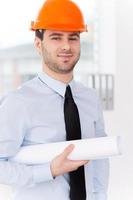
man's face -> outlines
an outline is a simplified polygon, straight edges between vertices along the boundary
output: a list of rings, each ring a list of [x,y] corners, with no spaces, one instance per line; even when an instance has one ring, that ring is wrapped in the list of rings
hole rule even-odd
[[[40,50],[41,56],[42,54],[43,61],[45,65],[44,66],[57,73],[64,74],[70,73],[73,69],[75,65],[78,61],[80,56],[80,33],[78,32],[66,32],[56,31],[46,30],[44,33],[44,37],[42,42],[41,40]]]

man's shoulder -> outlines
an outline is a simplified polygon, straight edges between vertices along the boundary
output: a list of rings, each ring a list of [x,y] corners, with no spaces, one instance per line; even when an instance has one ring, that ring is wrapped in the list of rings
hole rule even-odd
[[[82,83],[77,81],[75,81],[75,87],[78,93],[79,92],[81,94],[88,95],[86,96],[97,98],[98,94],[97,96],[97,90],[94,88],[90,88],[86,86]]]
[[[32,79],[28,81],[27,81],[21,85],[21,86],[16,89],[9,92],[2,96],[1,99],[0,103],[1,103],[5,100],[14,101],[14,102],[18,100],[24,100],[28,97],[32,97],[33,93],[34,93],[37,86],[37,77],[36,77]]]

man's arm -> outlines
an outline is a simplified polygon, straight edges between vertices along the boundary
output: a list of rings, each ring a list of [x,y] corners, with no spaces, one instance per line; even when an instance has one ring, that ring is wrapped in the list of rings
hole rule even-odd
[[[31,186],[36,184],[40,182],[44,182],[46,181],[53,180],[53,177],[65,174],[66,173],[75,170],[80,166],[85,164],[89,161],[72,161],[66,158],[70,154],[74,147],[73,145],[68,146],[62,153],[52,160],[52,162],[46,163],[42,165],[36,165],[30,166],[23,164],[13,162],[9,158],[14,156],[19,150],[23,142],[26,130],[30,127],[30,121],[29,116],[27,112],[28,108],[27,109],[23,101],[17,98],[14,98],[14,96],[6,97],[6,100],[1,104],[0,109],[0,125],[1,129],[0,136],[0,184],[6,184],[11,185],[19,187],[27,186]]]
[[[48,181],[53,179],[52,174],[51,176],[50,166],[49,168],[50,164],[48,163],[43,165],[31,166],[27,166],[23,164],[15,163],[12,162],[7,160],[0,160],[0,183],[3,184],[9,185],[17,187],[22,187],[24,186],[29,187],[33,186],[38,183],[44,181]]]
[[[50,163],[45,163],[44,165],[30,166],[13,162],[8,160],[8,159],[16,154],[21,146],[23,142],[24,136],[26,130],[29,126],[30,122],[30,120],[27,113],[27,109],[24,104],[24,102],[19,99],[15,96],[11,94],[11,95],[7,96],[0,106],[0,183],[3,184],[7,184],[17,186],[30,186],[34,185],[39,182],[51,180],[53,179],[50,168]]]

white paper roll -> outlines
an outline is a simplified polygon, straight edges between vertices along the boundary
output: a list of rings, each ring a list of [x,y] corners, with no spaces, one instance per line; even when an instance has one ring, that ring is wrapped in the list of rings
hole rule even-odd
[[[106,158],[111,156],[120,155],[121,151],[120,136],[109,136],[107,137],[103,137],[87,139],[69,141],[52,143],[27,146],[22,147],[19,152],[14,156],[16,157],[11,158],[11,160],[16,162],[28,164],[42,164],[46,162],[50,162],[53,158],[62,153],[65,148],[70,144],[74,144],[75,146],[74,150],[72,152],[69,156],[68,158],[72,160],[86,160],[101,159]]]

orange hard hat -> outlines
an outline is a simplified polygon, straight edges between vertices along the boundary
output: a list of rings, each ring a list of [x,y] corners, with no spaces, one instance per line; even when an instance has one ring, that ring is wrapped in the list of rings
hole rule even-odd
[[[46,2],[45,2],[40,10],[36,20],[31,22],[31,30],[44,29],[52,30],[69,31],[77,31],[82,32],[87,31],[87,26],[85,25],[83,15],[80,9],[77,5],[77,4],[73,2],[70,0],[46,0]]]

